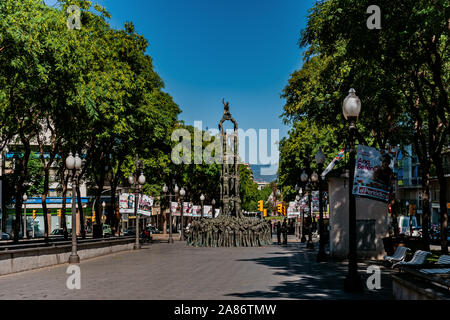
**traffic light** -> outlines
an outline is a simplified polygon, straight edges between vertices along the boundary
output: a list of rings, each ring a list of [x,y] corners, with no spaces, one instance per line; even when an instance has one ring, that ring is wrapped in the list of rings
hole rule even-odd
[[[92,220],[93,223],[95,220],[95,211],[93,211]]]
[[[284,206],[282,207],[283,211],[283,215],[287,216],[286,215],[286,206]]]
[[[33,221],[36,217],[36,210],[34,209],[33,208],[32,215]]]
[[[283,206],[281,203],[277,205],[277,212],[281,214],[283,214]]]
[[[264,210],[263,204],[263,200],[259,200],[258,203],[258,211],[263,212]]]
[[[264,211],[264,217],[267,217],[267,209],[262,210]]]
[[[57,216],[60,217],[61,217],[61,209],[58,209],[57,212]]]

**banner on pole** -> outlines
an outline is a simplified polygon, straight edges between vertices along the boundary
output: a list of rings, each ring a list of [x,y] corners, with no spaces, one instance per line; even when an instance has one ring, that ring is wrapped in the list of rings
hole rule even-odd
[[[358,145],[357,150],[354,177],[352,193],[356,196],[365,197],[380,201],[388,202],[391,185],[391,181],[393,174],[394,159],[396,155],[396,151],[390,152],[362,145]]]
[[[204,217],[211,218],[213,217],[212,210],[212,206],[210,205],[204,205],[203,210],[204,208]]]
[[[298,204],[294,201],[290,201],[292,202],[289,202],[289,205],[287,209],[287,217],[289,218],[293,218],[300,215],[299,209],[300,207],[300,205],[296,205]]]
[[[145,195],[141,195],[139,198],[139,200],[138,213],[143,215],[150,216],[151,216],[152,213],[153,199],[151,196]]]
[[[134,208],[135,202],[135,196],[134,194],[126,193],[121,193],[119,197],[119,212],[122,214],[126,213],[129,214],[134,214],[135,210]]]
[[[181,211],[180,204],[177,202],[171,202],[171,211],[173,216],[181,216]]]

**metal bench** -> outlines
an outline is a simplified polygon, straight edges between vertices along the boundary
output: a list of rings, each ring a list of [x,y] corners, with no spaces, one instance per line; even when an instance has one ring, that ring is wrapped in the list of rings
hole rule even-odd
[[[401,261],[396,263],[391,267],[393,268],[399,266],[419,266],[424,264],[426,259],[428,255],[431,255],[431,252],[421,250],[417,250],[414,254],[413,258],[409,261]]]
[[[410,251],[410,249],[406,247],[398,246],[394,254],[391,256],[384,256],[383,259],[388,262],[393,264],[402,261],[404,261],[405,257],[406,257],[407,251]]]

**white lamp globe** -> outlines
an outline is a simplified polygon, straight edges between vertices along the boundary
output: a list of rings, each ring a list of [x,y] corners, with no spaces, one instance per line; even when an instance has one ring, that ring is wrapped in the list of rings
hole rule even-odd
[[[135,181],[134,182],[134,177],[135,176],[131,175],[128,177],[128,181],[130,185],[133,185]]]
[[[303,173],[301,175],[301,180],[302,182],[306,182],[308,180],[308,176],[306,172],[304,170]]]
[[[168,189],[167,185],[165,183],[162,189],[163,192],[166,193],[167,193]]]
[[[24,193],[23,197],[23,201],[26,202],[28,198],[26,193]]]
[[[142,172],[138,179],[138,181],[140,185],[144,185],[146,181],[146,179],[143,173]]]
[[[181,187],[180,194],[182,196],[186,195],[185,194],[185,190],[182,188]]]
[[[77,170],[81,169],[82,163],[82,161],[77,152],[74,159],[75,161],[74,166],[76,170]]]
[[[205,196],[202,194],[201,193],[200,200],[203,202],[205,200]]]
[[[319,149],[315,156],[316,165],[317,164],[324,164],[326,160],[325,156],[321,150],[322,149]]]
[[[176,185],[175,184],[174,191],[176,194],[179,192],[179,187]]]
[[[318,175],[315,171],[311,176],[311,179],[313,182],[317,182],[318,180]]]
[[[66,163],[66,168],[70,170],[73,170],[75,166],[75,159],[70,151],[68,158],[67,156],[65,163]]]
[[[351,88],[348,95],[344,100],[343,105],[343,112],[345,119],[348,119],[349,117],[353,117],[357,118],[359,116],[361,109],[361,103],[360,99],[356,96],[356,92],[355,89]]]

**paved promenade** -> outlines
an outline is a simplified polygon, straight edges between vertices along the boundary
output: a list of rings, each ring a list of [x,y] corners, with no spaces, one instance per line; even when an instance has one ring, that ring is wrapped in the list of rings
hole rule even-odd
[[[69,275],[65,273],[68,265],[63,265],[8,275],[0,277],[0,299],[86,299],[90,300],[103,299],[192,299],[196,300],[223,299],[392,299],[391,280],[389,274],[390,270],[382,269],[382,290],[371,291],[366,288],[364,295],[349,295],[344,293],[342,288],[347,268],[344,263],[315,263],[316,253],[306,249],[304,244],[292,241],[286,246],[275,245],[261,248],[193,248],[179,242],[173,244],[159,243],[144,246],[140,251],[129,251],[92,259],[81,262],[81,290],[70,290],[66,288],[66,281]],[[366,271],[367,265],[359,264],[360,274],[365,284],[368,275]]]

